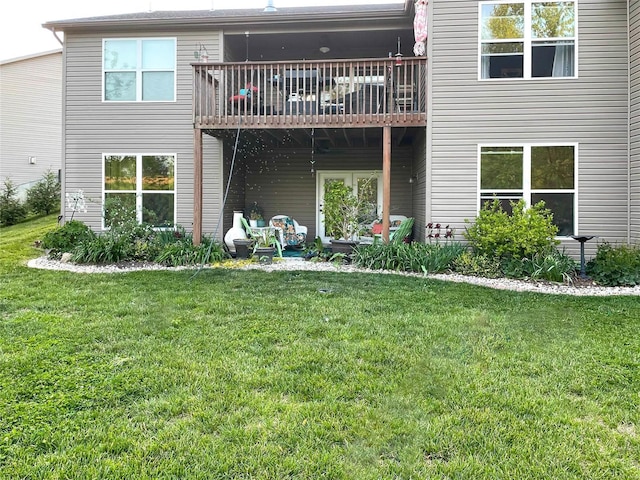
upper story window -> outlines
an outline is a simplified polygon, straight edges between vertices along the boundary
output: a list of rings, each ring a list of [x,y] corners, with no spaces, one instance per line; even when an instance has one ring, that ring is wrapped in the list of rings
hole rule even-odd
[[[572,77],[576,77],[576,43],[577,33],[575,1],[563,1],[543,2],[527,0],[516,3],[497,1],[480,3],[480,79],[503,78]]]
[[[104,39],[103,44],[103,78],[104,82],[103,97],[105,101],[175,101],[176,51],[176,40],[172,38],[152,38],[150,39]]]

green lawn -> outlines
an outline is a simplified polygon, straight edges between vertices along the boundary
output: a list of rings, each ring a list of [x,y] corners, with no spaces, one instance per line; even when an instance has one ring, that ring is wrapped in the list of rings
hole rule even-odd
[[[639,297],[579,298],[503,291],[393,275],[205,270],[194,279],[191,272],[162,271],[115,274],[81,274],[27,269],[23,261],[40,253],[29,245],[56,222],[50,217],[0,231],[0,479],[153,479],[176,478],[219,479],[640,479],[640,301]]]

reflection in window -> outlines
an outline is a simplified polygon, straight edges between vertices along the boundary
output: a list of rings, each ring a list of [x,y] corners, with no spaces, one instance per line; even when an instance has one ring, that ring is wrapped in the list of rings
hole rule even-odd
[[[526,67],[530,68],[530,77],[575,77],[575,48],[576,30],[574,1],[537,2],[529,0],[519,3],[493,3],[489,2],[480,4],[481,57],[480,68],[480,77],[486,79],[490,78],[529,77]],[[530,19],[524,14],[525,8],[531,12]]]
[[[158,228],[169,228],[175,226],[175,155],[104,155],[104,200],[115,198],[123,199],[132,204],[138,222],[144,222]]]
[[[559,229],[559,237],[574,234],[576,189],[575,185],[575,145],[562,145],[560,146],[546,146],[480,147],[480,206],[497,198],[506,212],[511,212],[510,202],[516,202],[523,197],[529,206],[543,200],[553,214],[554,223]]]
[[[103,54],[104,86],[104,101],[175,101],[176,39],[104,39]]]

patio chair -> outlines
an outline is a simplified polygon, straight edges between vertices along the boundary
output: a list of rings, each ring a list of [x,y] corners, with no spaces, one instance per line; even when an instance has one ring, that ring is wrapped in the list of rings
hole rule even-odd
[[[282,247],[301,247],[306,240],[308,229],[306,226],[299,225],[296,220],[286,215],[277,215],[270,218],[269,225],[276,228]]]
[[[395,243],[402,243],[406,237],[410,237],[414,221],[414,218],[408,218],[403,215],[390,215],[390,242]],[[382,220],[376,220],[372,226],[373,240],[374,244],[382,240]],[[396,232],[400,230],[400,235],[396,238]]]
[[[244,110],[245,106],[250,111],[255,111],[256,113],[260,103],[259,89],[251,83],[247,83],[245,87],[240,89],[238,94],[230,96],[229,100],[235,110],[240,111]]]

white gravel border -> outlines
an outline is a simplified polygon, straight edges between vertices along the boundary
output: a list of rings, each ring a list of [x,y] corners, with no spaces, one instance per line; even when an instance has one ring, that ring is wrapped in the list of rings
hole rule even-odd
[[[467,283],[496,289],[517,291],[580,296],[616,296],[623,295],[640,296],[640,286],[629,287],[572,286],[542,282],[530,282],[508,279],[492,279],[454,274],[434,274],[430,275],[382,270],[370,270],[362,269],[349,265],[341,265],[328,262],[315,262],[294,258],[286,258],[267,265],[253,263],[237,268],[242,270],[284,271],[294,271],[299,270],[341,272],[345,273],[354,272],[401,275],[435,279],[460,283]],[[49,259],[44,256],[28,261],[27,266],[32,268],[54,270],[60,270],[81,273],[123,273],[134,271],[167,270],[171,271],[194,270],[198,267],[165,267],[155,264],[83,265],[63,262]]]

